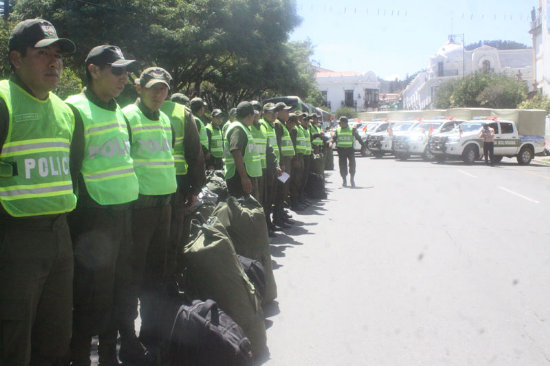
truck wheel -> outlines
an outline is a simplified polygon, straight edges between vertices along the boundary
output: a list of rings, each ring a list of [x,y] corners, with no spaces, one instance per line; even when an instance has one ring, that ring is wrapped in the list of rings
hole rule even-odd
[[[444,163],[446,159],[446,156],[444,155],[435,155],[435,157],[434,157],[436,162],[440,163]]]
[[[422,157],[423,157],[423,160],[428,161],[430,161],[434,159],[434,155],[431,152],[429,148],[430,147],[426,147],[426,148]]]
[[[530,147],[526,146],[522,147],[517,157],[518,164],[523,165],[528,165],[531,161],[532,160],[534,155],[533,151]]]
[[[467,146],[463,152],[462,156],[462,160],[467,164],[471,164],[475,161],[477,157],[477,153],[476,149],[472,146]]]

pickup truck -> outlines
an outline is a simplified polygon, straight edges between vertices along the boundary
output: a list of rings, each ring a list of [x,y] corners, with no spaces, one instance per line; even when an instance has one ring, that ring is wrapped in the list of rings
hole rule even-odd
[[[411,129],[407,134],[394,137],[393,146],[395,156],[402,160],[406,160],[412,155],[420,155],[424,160],[429,161],[433,159],[434,157],[430,150],[429,143],[432,135],[450,131],[456,126],[463,122],[447,118],[439,118],[437,119],[422,120]]]
[[[534,135],[520,135],[514,121],[502,120],[497,117],[484,117],[463,123],[449,132],[437,134],[433,135],[430,144],[430,150],[437,160],[442,161],[448,158],[461,158],[466,164],[471,164],[476,160],[481,159],[483,152],[483,141],[479,136],[481,130],[484,124],[488,124],[495,131],[494,156],[495,162],[500,162],[504,156],[509,157],[515,157],[520,165],[526,165],[530,163],[535,154],[542,153],[545,145],[544,136]]]
[[[384,122],[379,125],[373,133],[368,135],[367,140],[367,147],[376,158],[380,158],[387,153],[393,153],[393,139],[394,133],[400,133],[400,131],[407,131],[416,122],[410,121],[395,121],[391,122]]]

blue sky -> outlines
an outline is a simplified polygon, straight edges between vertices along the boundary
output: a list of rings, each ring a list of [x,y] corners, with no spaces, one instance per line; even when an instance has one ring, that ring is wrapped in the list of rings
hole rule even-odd
[[[303,18],[301,25],[291,34],[291,41],[310,39],[315,47],[315,53],[312,59],[320,63],[321,67],[336,71],[372,71],[380,77],[387,79],[402,78],[426,67],[431,56],[447,41],[449,34],[464,34],[465,45],[482,40],[507,40],[519,42],[531,47],[532,43],[529,32],[530,13],[533,6],[538,7],[538,0],[423,0],[419,1],[407,0],[370,0],[366,1],[352,0],[297,0],[297,13]]]

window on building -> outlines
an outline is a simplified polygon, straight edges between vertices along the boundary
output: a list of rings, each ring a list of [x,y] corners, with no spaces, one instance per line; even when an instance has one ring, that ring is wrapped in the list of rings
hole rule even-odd
[[[323,105],[327,106],[328,105],[327,92],[328,91],[321,91],[322,96],[324,103]]]
[[[482,64],[482,68],[483,72],[490,72],[491,70],[491,65],[490,61],[486,60],[484,60]]]
[[[367,108],[371,107],[373,108],[377,107],[379,99],[378,89],[364,89],[364,96],[365,94],[364,102],[364,106]]]
[[[345,90],[345,98],[344,105],[348,107],[354,107],[353,92],[353,90]]]
[[[444,76],[444,64],[441,60],[439,63],[438,61],[438,70],[437,74],[439,78],[440,77]]]

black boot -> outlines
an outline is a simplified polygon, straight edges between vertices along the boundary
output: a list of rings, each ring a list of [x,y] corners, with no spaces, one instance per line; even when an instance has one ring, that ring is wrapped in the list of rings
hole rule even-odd
[[[71,340],[71,356],[70,354],[71,361],[71,365],[76,366],[90,366],[91,364],[90,353],[91,337],[84,337],[77,334],[74,334]]]
[[[348,186],[347,185],[347,181],[346,177],[342,177],[343,182],[342,185],[344,187]]]
[[[119,357],[122,362],[126,365],[153,366],[157,365],[154,354],[150,352],[139,340],[135,334],[121,334],[121,344],[119,352]]]
[[[351,183],[351,187],[355,187],[354,175],[353,177],[353,174],[350,178]]]
[[[117,335],[116,331],[112,334],[103,334],[99,336],[98,353],[99,359],[98,366],[120,366],[120,363],[118,361],[116,353],[117,339]]]

